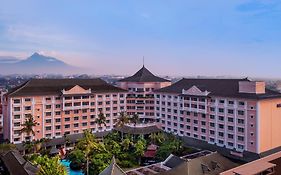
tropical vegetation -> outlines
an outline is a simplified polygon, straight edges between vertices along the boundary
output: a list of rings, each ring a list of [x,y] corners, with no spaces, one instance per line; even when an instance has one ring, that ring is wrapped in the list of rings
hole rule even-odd
[[[58,156],[50,158],[49,157],[45,155],[46,156],[35,156],[31,162],[39,167],[39,170],[38,175],[67,175],[67,172],[65,168],[60,162],[60,158]]]

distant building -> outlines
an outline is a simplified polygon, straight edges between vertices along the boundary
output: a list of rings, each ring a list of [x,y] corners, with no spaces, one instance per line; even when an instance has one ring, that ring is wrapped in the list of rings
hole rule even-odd
[[[130,115],[138,114],[140,119],[144,122],[151,122],[155,121],[154,108],[155,104],[154,97],[154,92],[152,91],[171,85],[171,81],[158,77],[152,74],[148,69],[143,66],[141,69],[132,76],[123,79],[116,83],[121,88],[128,90],[127,103],[127,113]]]
[[[52,138],[61,137],[68,134],[82,133],[86,129],[90,129],[94,132],[105,131],[111,130],[118,117],[120,111],[126,111],[126,95],[127,91],[108,84],[100,79],[32,79],[8,92],[5,96],[3,103],[4,127],[4,137],[13,143],[20,143],[27,140],[35,140],[43,138]],[[35,135],[20,134],[21,128],[28,114],[32,114],[38,125],[34,127]],[[100,112],[104,114],[106,118],[106,124],[99,125],[95,122]]]
[[[246,151],[259,154],[275,148],[281,147],[281,136],[280,132],[281,114],[281,94],[277,92],[266,89],[264,82],[256,82],[245,79],[182,79],[172,85],[155,91],[156,100],[155,111],[156,119],[165,131],[196,140],[201,140],[206,143],[215,145],[232,150],[231,154],[243,157],[243,152]]]

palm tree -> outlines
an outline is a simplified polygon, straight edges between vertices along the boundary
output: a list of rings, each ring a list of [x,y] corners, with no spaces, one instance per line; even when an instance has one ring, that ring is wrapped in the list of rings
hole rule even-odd
[[[33,126],[34,128],[37,124],[38,123],[34,120],[32,115],[30,114],[26,115],[26,117],[25,122],[21,125],[24,127],[20,130],[20,134],[25,133],[30,139],[30,135],[31,133],[34,137],[35,135],[35,131],[34,133]]]
[[[121,111],[119,115],[118,122],[117,121],[116,126],[121,127],[128,123],[129,123],[130,119],[126,112],[122,111],[122,113]]]
[[[89,175],[89,155],[91,151],[99,149],[98,144],[95,140],[94,136],[89,130],[85,130],[87,131],[84,131],[84,137],[78,142],[77,147],[81,149],[84,153],[86,158],[86,172],[87,174],[85,175]]]
[[[139,122],[139,118],[138,114],[134,114],[130,119],[130,122],[134,123],[134,126],[137,126],[135,125]]]
[[[153,144],[159,144],[163,143],[163,142],[165,139],[165,135],[164,134],[160,132],[161,133],[151,133],[149,136],[150,139]]]
[[[149,136],[149,138],[153,144],[156,144],[157,136],[157,134],[155,133],[151,133]]]
[[[101,112],[97,115],[99,116],[97,117],[95,122],[99,125],[100,129],[102,126],[103,123],[105,127],[106,125],[106,116],[103,114],[101,110],[98,112]]]
[[[115,125],[118,127],[122,127],[126,124],[129,123],[130,119],[126,112],[122,111],[123,112],[120,112],[119,116],[118,121]],[[121,137],[123,141],[123,132],[121,132]]]

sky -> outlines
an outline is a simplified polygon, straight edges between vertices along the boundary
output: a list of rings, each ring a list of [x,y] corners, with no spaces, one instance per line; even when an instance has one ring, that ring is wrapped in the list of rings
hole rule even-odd
[[[34,52],[56,57],[72,65],[90,68],[92,74],[122,74],[131,75],[142,66],[142,59],[144,55],[146,67],[158,75],[192,76],[196,75],[215,76],[242,76],[276,78],[281,78],[281,0],[275,0],[148,0],[109,0],[105,1],[85,0],[1,0],[0,7],[0,56],[13,56],[21,58],[26,58]]]

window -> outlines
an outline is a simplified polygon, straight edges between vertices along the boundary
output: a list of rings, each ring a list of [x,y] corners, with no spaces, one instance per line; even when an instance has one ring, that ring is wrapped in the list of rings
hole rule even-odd
[[[87,116],[83,116],[82,118],[83,120],[87,120]]]
[[[228,142],[228,146],[233,147],[234,145],[232,142]]]
[[[56,121],[54,122],[58,122],[57,123],[62,121],[60,120],[62,119],[58,118],[54,120]]]
[[[244,111],[238,110],[238,115],[244,115]]]
[[[20,122],[15,122],[14,125],[14,127],[19,127],[21,125]]]
[[[61,129],[61,126],[60,125],[56,125],[55,128],[57,130]]]
[[[244,141],[244,137],[242,136],[238,136],[238,140],[240,141]]]
[[[46,112],[46,116],[51,116],[51,112]]]
[[[244,128],[239,127],[237,128],[238,132],[243,133],[244,133]]]
[[[72,105],[72,103],[65,103],[65,105],[63,106],[67,107],[71,107]]]
[[[70,120],[70,118],[68,116],[66,119],[65,117],[65,122],[69,122]]]
[[[76,116],[74,118],[75,121],[79,120],[79,118],[80,117]]]
[[[51,105],[46,105],[45,108],[47,109],[51,109]]]
[[[234,110],[232,109],[228,109],[228,114],[234,114]]]
[[[239,105],[242,106],[246,105],[245,104],[245,102],[241,101],[239,101]]]
[[[219,132],[218,134],[220,137],[224,137],[224,133],[223,132]]]
[[[210,115],[210,119],[214,120],[215,119],[215,115]]]
[[[231,131],[235,130],[234,129],[234,127],[232,126],[228,126],[228,130]]]
[[[30,102],[31,100],[31,98],[25,98],[25,102]]]
[[[224,117],[223,116],[219,116],[219,119],[220,121],[224,121]]]
[[[52,98],[48,97],[44,99],[47,101],[50,101],[51,99]]]
[[[228,101],[229,106],[230,105],[233,105],[234,103],[234,101]]]
[[[19,104],[20,103],[20,99],[14,99],[14,104]]]
[[[238,123],[240,124],[244,124],[244,119],[238,119]]]
[[[74,106],[81,106],[81,102],[76,102],[75,101]]]
[[[220,129],[224,129],[224,125],[222,124],[220,124],[218,125]]]
[[[79,127],[79,123],[76,123],[72,125],[76,128]]]
[[[69,127],[70,129],[70,124],[66,124],[65,126],[64,124],[64,128],[68,129]]]
[[[228,122],[234,122],[234,118],[228,117]]]
[[[25,110],[28,110],[26,111],[31,110],[31,106],[25,106]]]
[[[14,119],[20,119],[20,115],[14,115]]]
[[[87,122],[84,122],[83,124],[82,122],[82,126],[87,126]]]
[[[70,111],[65,111],[65,114],[68,115],[70,114]]]
[[[232,134],[228,134],[228,138],[231,139],[235,138],[234,137],[234,135]]]
[[[219,111],[220,113],[224,113],[224,109],[223,108],[219,108]]]
[[[51,123],[51,119],[46,119],[45,122],[47,123]]]
[[[14,111],[20,111],[20,107],[14,107]]]
[[[51,126],[49,126],[45,127],[46,132],[47,131],[50,131],[51,130]]]
[[[243,150],[244,148],[244,146],[239,144],[237,146],[239,147],[237,148]]]
[[[215,123],[210,123],[210,127],[215,127]]]
[[[219,101],[220,104],[224,104],[226,102],[223,100],[219,100]]]

